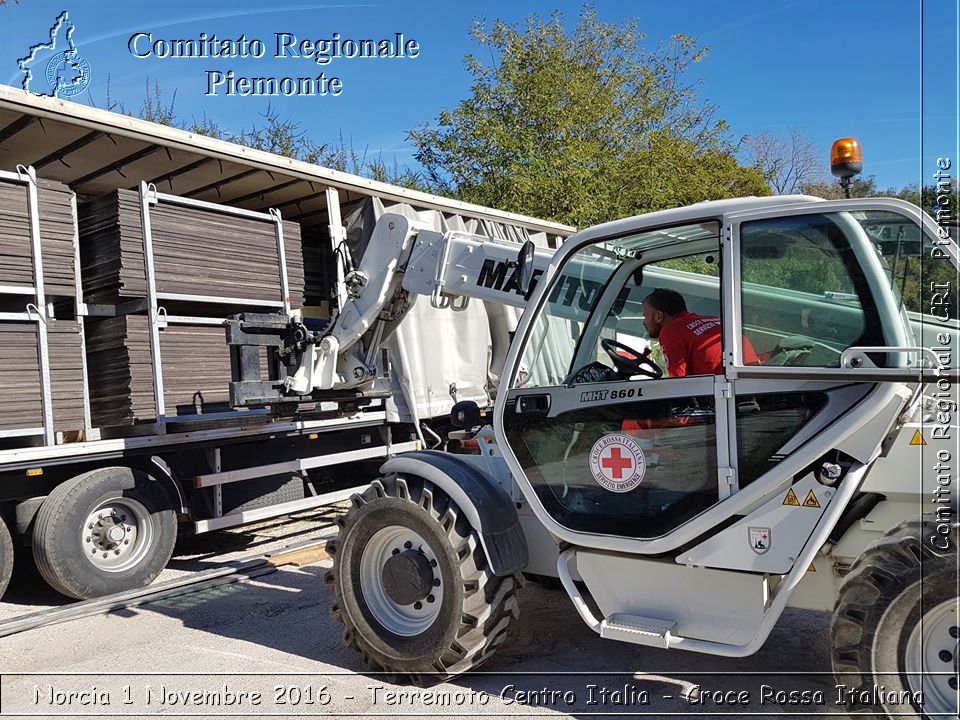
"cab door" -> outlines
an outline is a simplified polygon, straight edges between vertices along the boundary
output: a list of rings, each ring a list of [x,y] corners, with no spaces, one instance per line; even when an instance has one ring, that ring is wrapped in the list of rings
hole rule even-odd
[[[635,373],[615,371],[619,356],[641,355],[650,348],[653,363],[666,364],[646,335],[643,320],[643,299],[656,287],[668,287],[683,293],[692,311],[715,317],[721,313],[720,219],[657,229],[586,244],[566,254],[539,301],[536,320],[526,326],[510,387],[499,414],[508,462],[515,462],[522,472],[515,474],[534,510],[552,533],[587,546],[639,550],[683,542],[678,530],[725,498],[731,486],[725,385],[723,376],[658,377],[651,365],[641,365]]]

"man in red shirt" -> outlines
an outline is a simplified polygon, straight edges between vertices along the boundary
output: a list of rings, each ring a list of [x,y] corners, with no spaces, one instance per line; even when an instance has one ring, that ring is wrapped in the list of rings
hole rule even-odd
[[[643,301],[644,325],[651,339],[658,338],[668,364],[669,377],[679,377],[696,375],[723,374],[722,353],[722,338],[720,318],[688,312],[683,296],[676,291],[658,288],[649,294]],[[759,364],[758,358],[749,340],[743,336],[743,360],[745,364]]]

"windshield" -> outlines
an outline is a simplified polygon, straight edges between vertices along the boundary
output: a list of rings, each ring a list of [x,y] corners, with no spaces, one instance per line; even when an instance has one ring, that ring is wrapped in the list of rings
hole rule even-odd
[[[580,249],[568,258],[552,282],[545,305],[528,337],[514,381],[514,387],[543,387],[560,385],[571,372],[587,321],[614,275],[623,268],[616,285],[622,292],[610,297],[611,307],[599,309],[598,318],[608,318],[608,322],[594,330],[633,346],[642,351],[640,338],[646,335],[643,325],[639,277],[631,274],[641,261],[666,256],[695,252],[698,245],[708,244],[718,248],[720,225],[716,220],[656,229],[621,237],[606,239]],[[606,354],[596,350],[592,359],[603,360]],[[643,288],[643,294],[650,292],[651,288]],[[594,349],[592,345],[583,352]]]

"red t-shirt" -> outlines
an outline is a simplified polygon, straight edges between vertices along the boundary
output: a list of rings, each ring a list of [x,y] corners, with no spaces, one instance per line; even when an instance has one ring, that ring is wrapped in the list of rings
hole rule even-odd
[[[659,341],[668,363],[668,372],[670,377],[678,377],[698,375],[723,374],[721,325],[718,317],[700,315],[687,311],[675,317],[663,326],[660,331]],[[745,364],[759,364],[758,358],[749,340],[743,336],[743,360]]]

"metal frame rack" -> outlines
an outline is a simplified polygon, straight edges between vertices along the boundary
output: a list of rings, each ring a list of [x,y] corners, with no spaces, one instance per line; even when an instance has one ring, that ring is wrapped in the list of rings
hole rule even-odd
[[[169,315],[159,303],[163,301],[200,302],[227,305],[269,307],[289,313],[291,308],[283,230],[283,220],[280,212],[272,208],[266,213],[247,210],[158,192],[155,185],[141,182],[139,187],[147,293],[147,306],[154,387],[157,432],[163,434],[168,430],[164,390],[160,330],[171,324],[223,326],[225,319],[194,315]],[[150,212],[152,206],[164,203],[273,223],[275,228],[280,287],[280,297],[276,302],[243,298],[160,292],[157,287]],[[237,416],[237,410],[206,415],[208,419]],[[246,416],[259,411],[240,411]]]
[[[49,446],[55,443],[50,354],[48,331],[48,321],[55,319],[52,305],[48,306],[44,285],[42,239],[40,228],[40,215],[37,178],[35,168],[18,165],[17,172],[0,171],[0,180],[25,185],[27,190],[27,206],[34,282],[32,286],[16,285],[0,285],[0,295],[14,295],[31,297],[32,301],[27,302],[23,312],[0,312],[0,320],[18,322],[34,323],[37,327],[42,426],[0,431],[0,438],[42,436],[44,445]],[[84,330],[80,311],[82,294],[80,271],[79,248],[76,226],[76,197],[71,197],[71,210],[74,221],[73,251],[74,255],[74,280],[76,292],[75,306],[79,328],[81,362],[83,375],[83,397],[84,431],[89,434],[92,429],[87,373]]]

